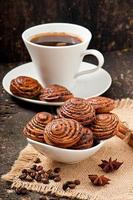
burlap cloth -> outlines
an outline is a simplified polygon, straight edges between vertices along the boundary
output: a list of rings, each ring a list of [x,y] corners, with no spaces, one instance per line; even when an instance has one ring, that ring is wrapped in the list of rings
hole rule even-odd
[[[127,144],[116,136],[106,141],[106,143],[97,153],[86,160],[74,165],[69,165],[53,162],[47,158],[46,158],[40,154],[29,144],[21,151],[19,156],[12,167],[11,171],[5,175],[1,176],[5,180],[12,181],[12,187],[18,187],[23,186],[30,190],[45,193],[49,191],[58,195],[71,197],[76,197],[81,199],[96,200],[133,200],[133,149]],[[23,168],[28,167],[32,165],[33,161],[36,157],[40,157],[40,158],[45,169],[55,168],[56,167],[61,167],[61,173],[62,181],[58,183],[52,181],[47,186],[41,183],[33,182],[23,182],[17,178]],[[127,122],[129,128],[133,129],[133,100],[127,99],[126,100],[116,101],[118,107],[113,111],[118,115],[121,120]],[[101,159],[109,159],[110,156],[113,159],[117,159],[124,162],[122,166],[116,171],[108,174],[104,173],[98,165],[101,161]],[[96,174],[101,175],[103,174],[111,179],[110,184],[103,187],[93,186],[88,178],[88,174]],[[67,191],[66,192],[62,190],[62,185],[65,181],[70,180],[74,180],[78,178],[81,182],[81,185],[77,186],[76,189]]]

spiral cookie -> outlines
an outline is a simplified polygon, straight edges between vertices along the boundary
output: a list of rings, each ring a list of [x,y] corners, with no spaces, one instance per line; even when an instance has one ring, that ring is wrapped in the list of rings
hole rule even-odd
[[[115,131],[119,121],[118,117],[115,114],[111,113],[104,114],[106,113],[102,114],[97,114],[95,119],[90,126],[90,128],[92,131],[95,137],[99,139],[106,139],[112,137],[115,133]]]
[[[32,98],[37,97],[40,93],[42,88],[38,81],[30,77],[22,76],[20,76],[16,78],[11,81],[10,86],[10,90],[14,95],[27,98]]]
[[[80,124],[76,121],[71,119],[59,118],[61,119],[56,119],[51,122],[45,127],[44,134],[44,139],[46,143],[57,147],[67,148],[72,146],[77,143],[80,139],[82,135],[83,134],[81,130],[82,128]]]
[[[83,125],[88,125],[95,117],[95,111],[92,105],[90,104],[85,100],[81,98],[75,98],[77,97],[73,98],[72,98],[66,101],[57,111],[58,115],[61,117],[70,118],[75,120],[79,122]]]
[[[113,99],[105,97],[99,96],[100,97],[89,98],[88,101],[95,109],[96,111],[96,113],[107,113],[111,111],[115,108],[115,101]]]
[[[73,94],[66,88],[62,86],[55,84],[51,85],[50,85],[42,90],[41,92],[41,96],[40,94],[39,99],[42,101],[56,102],[60,102],[65,101],[73,97]]]
[[[72,148],[75,149],[84,149],[92,147],[93,143],[93,135],[92,131],[88,128],[83,127],[82,130],[83,134],[80,139]]]
[[[32,139],[36,141],[43,142],[44,142],[44,129],[46,125],[54,119],[53,115],[49,114],[51,113],[44,112],[40,112],[36,114],[27,124],[24,128],[23,132],[25,136]]]

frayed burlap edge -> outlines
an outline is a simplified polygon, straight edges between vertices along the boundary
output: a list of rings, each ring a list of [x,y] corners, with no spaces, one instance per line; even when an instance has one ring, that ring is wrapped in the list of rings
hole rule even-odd
[[[39,193],[47,194],[49,192],[58,196],[64,196],[68,197],[81,199],[84,200],[93,200],[93,199],[97,200],[96,195],[95,197],[91,195],[86,193],[87,194],[83,193],[75,192],[72,190],[67,191],[69,192],[61,190],[59,187],[55,186],[48,186],[43,184],[39,184],[39,185],[34,182],[35,183],[31,183],[19,181],[18,180],[12,184],[12,188],[26,187],[28,191],[29,190],[34,191],[35,193],[35,191]]]
[[[13,182],[11,187],[14,188],[25,187],[28,189],[26,190],[34,191],[45,194],[49,192],[53,193],[59,196],[65,196],[73,198],[77,198],[85,200],[102,200],[102,197],[97,196],[88,194],[89,193],[80,193],[72,191],[66,192],[59,190],[61,189],[55,186],[50,186],[42,184],[39,184],[35,182],[31,183],[27,182],[24,182],[18,179],[14,178],[15,177],[17,177],[20,173],[20,171],[24,168],[31,166],[31,163],[32,165],[34,159],[38,156],[36,152],[31,153],[30,149],[33,147],[29,144],[20,152],[18,159],[15,162],[11,169],[7,174],[2,176],[3,181],[4,180]],[[120,109],[121,108],[128,108],[133,109],[133,100],[128,98],[126,99],[116,100],[116,107]],[[120,197],[119,200],[122,200],[123,198],[124,197]],[[131,199],[129,196],[129,200],[132,200],[132,196]],[[132,189],[131,194],[133,194],[133,190]],[[27,147],[28,145],[28,149]],[[127,143],[127,140],[126,141]]]

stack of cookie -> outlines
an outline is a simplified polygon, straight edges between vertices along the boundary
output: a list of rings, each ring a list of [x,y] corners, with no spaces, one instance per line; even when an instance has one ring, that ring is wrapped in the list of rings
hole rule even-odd
[[[41,142],[54,146],[62,148],[77,149],[82,149],[91,148],[94,144],[94,140],[104,140],[109,138],[119,133],[119,134],[123,132],[122,124],[120,129],[121,122],[116,114],[110,112],[115,108],[115,103],[112,99],[104,97],[98,96],[100,97],[89,98],[91,99],[85,99],[73,97],[73,98],[67,100],[61,107],[57,109],[57,113],[56,117],[50,114],[45,112],[37,113],[27,124],[24,129],[24,135],[29,138]]]
[[[57,110],[58,115],[61,117],[71,118],[78,121],[79,122],[84,126],[85,126],[90,129],[95,137],[101,140],[102,139],[107,139],[115,135],[115,131],[119,121],[118,117],[114,114],[109,112],[112,111],[115,106],[115,102],[112,99],[104,97],[94,97],[96,98],[86,99],[88,100],[77,98],[73,98],[65,102],[64,105]]]

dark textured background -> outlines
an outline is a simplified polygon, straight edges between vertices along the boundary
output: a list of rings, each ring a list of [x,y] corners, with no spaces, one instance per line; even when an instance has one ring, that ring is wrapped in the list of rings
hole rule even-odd
[[[52,22],[67,22],[79,24],[84,26],[90,29],[93,34],[93,38],[90,47],[98,49],[103,52],[115,50],[128,49],[132,47],[131,41],[133,20],[132,19],[132,0],[0,0],[0,62],[13,62],[20,61],[24,62],[30,60],[21,38],[21,35],[24,30],[34,25]]]
[[[132,38],[133,33],[132,29],[133,25],[133,16],[131,16],[133,0],[0,0],[0,61],[6,64],[0,64],[0,81],[4,77],[7,72],[17,66],[29,60],[28,54],[21,39],[21,35],[24,30],[34,25],[52,22],[68,22],[82,25],[90,29],[93,34],[93,38],[90,47],[98,49],[104,53],[105,61],[104,67],[110,74],[113,80],[112,87],[103,95],[117,99],[120,98],[133,98],[133,70],[132,65],[133,61]],[[55,108],[31,104],[25,103],[12,98],[3,89],[0,83],[0,161],[0,175],[9,171],[12,165],[18,156],[20,151],[26,146],[26,140],[20,133],[26,123],[35,113],[43,110],[53,112]],[[23,198],[10,191],[10,184],[7,183],[0,180],[0,200],[17,200],[28,199],[37,200],[38,197],[36,193],[29,194],[28,197]],[[47,200],[66,200],[66,198],[55,198],[47,194]]]

